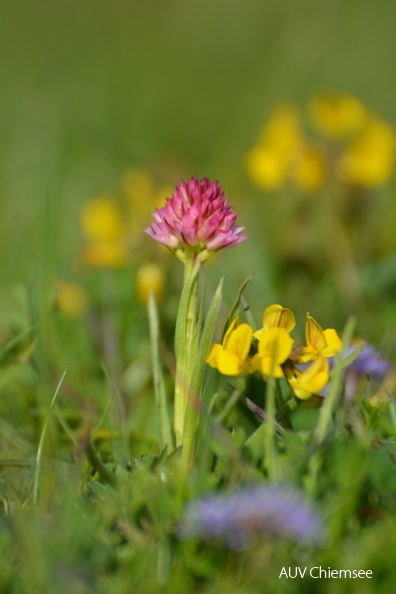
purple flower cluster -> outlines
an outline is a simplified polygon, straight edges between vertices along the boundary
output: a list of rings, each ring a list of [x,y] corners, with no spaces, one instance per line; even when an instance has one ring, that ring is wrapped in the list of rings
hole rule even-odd
[[[179,250],[190,249],[196,253],[215,251],[222,248],[234,246],[247,239],[240,234],[244,228],[235,225],[237,215],[229,204],[229,199],[224,197],[224,193],[216,180],[211,183],[206,177],[199,181],[196,177],[192,177],[188,182],[181,181],[175,190],[171,198],[167,199],[165,206],[156,210],[153,214],[154,222],[144,231],[155,240],[175,251]]]
[[[298,542],[317,544],[323,539],[323,523],[316,509],[298,495],[281,485],[257,485],[225,495],[213,495],[192,501],[187,507],[179,531],[180,537],[186,539],[197,538],[214,539],[222,541],[233,550],[240,551],[246,548],[251,537],[258,535],[269,535],[282,536]]]

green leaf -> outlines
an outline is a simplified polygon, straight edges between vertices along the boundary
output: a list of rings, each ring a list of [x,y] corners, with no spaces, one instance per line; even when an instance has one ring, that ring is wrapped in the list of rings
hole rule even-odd
[[[361,343],[357,345],[353,352],[347,357],[341,360],[339,364],[340,365],[340,369],[343,370],[351,365],[359,356],[364,349],[366,345],[366,343],[362,341]]]
[[[250,452],[254,461],[256,462],[263,459],[265,454],[265,444],[266,438],[267,428],[265,423],[261,424],[247,440],[244,447],[248,449]]]
[[[203,329],[191,381],[191,389],[197,394],[201,393],[202,376],[206,365],[206,361],[209,354],[210,348],[212,343],[215,325],[217,318],[222,298],[222,294],[223,278],[222,278],[219,283],[210,305]]]
[[[222,293],[223,277],[219,283],[210,305],[203,329],[196,359],[191,379],[189,394],[185,415],[184,438],[182,457],[184,464],[189,467],[194,456],[194,449],[196,434],[198,428],[199,418],[199,409],[202,403],[202,381],[207,359],[213,338],[214,330],[222,298]]]
[[[174,428],[176,440],[176,447],[180,446],[183,440],[185,414],[188,396],[188,390],[189,382],[196,357],[199,338],[199,327],[197,330],[197,277],[202,264],[199,260],[195,263],[191,260],[185,262],[184,284],[180,299],[176,322],[175,337],[176,373],[175,381],[174,404]]]
[[[243,393],[245,389],[246,383],[246,377],[239,377],[237,387],[233,391],[231,395],[228,399],[223,408],[217,417],[216,422],[220,424],[225,418],[236,404]]]
[[[228,328],[232,322],[238,314],[241,301],[244,292],[247,286],[250,281],[255,275],[253,272],[240,286],[237,295],[237,297],[230,311],[225,325],[223,334],[221,339],[223,340],[225,334]],[[245,303],[246,305],[246,300]]]

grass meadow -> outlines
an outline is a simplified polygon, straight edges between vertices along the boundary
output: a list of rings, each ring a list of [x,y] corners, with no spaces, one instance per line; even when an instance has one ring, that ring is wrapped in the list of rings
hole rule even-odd
[[[388,594],[396,582],[396,189],[395,178],[396,132],[396,6],[389,0],[361,1],[217,0],[68,0],[63,2],[1,1],[0,6],[0,270],[0,592],[6,594],[201,593],[208,594],[315,593]],[[219,250],[220,228],[231,220],[223,202],[213,216],[224,216],[210,235],[203,210],[178,233],[165,216],[161,220],[169,241],[144,233],[183,179],[217,179],[244,230],[236,231],[232,219]]]

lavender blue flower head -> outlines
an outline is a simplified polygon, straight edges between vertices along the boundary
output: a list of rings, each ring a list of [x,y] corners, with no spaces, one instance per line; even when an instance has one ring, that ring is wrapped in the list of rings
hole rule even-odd
[[[356,386],[359,376],[368,376],[376,382],[381,383],[393,365],[379,355],[371,345],[366,345],[359,355],[347,369],[345,373],[346,393],[347,398],[351,398],[355,395]],[[352,347],[350,352],[353,352]]]
[[[152,239],[165,245],[170,249],[182,260],[186,260],[186,252],[198,254],[202,262],[219,249],[234,246],[242,242],[247,238],[241,235],[244,228],[235,225],[237,215],[229,204],[229,199],[224,197],[224,193],[216,180],[211,183],[206,177],[201,180],[193,176],[188,182],[181,181],[175,190],[171,198],[167,199],[165,206],[155,211],[153,215],[154,221],[145,231]]]
[[[240,551],[246,548],[251,538],[256,535],[269,535],[282,536],[300,542],[317,544],[323,539],[323,523],[316,509],[310,504],[284,486],[278,485],[259,485],[236,491],[232,494],[208,496],[191,502],[187,507],[179,531],[180,537],[184,539],[199,538],[220,540],[233,550]]]

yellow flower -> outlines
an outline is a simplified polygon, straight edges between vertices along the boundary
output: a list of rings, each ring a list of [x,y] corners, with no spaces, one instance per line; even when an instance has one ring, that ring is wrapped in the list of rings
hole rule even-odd
[[[106,242],[119,240],[124,234],[124,228],[121,215],[117,207],[114,199],[110,196],[102,196],[94,199],[88,202],[83,209],[81,217],[82,228],[84,233],[88,240],[95,241],[101,241]]]
[[[316,320],[307,313],[306,320],[306,325],[305,329],[307,346],[302,349],[298,356],[298,362],[303,363],[311,361],[317,358],[318,354],[324,357],[330,357],[341,351],[342,347],[341,341],[334,329],[329,329],[323,330]]]
[[[248,174],[254,183],[259,187],[266,190],[272,190],[281,187],[288,177],[291,163],[303,144],[303,138],[299,115],[296,109],[289,105],[282,105],[274,110],[261,132],[258,143],[246,156],[245,162]]]
[[[238,325],[239,321],[237,317],[230,325],[224,337],[222,344],[213,344],[206,362],[213,368],[216,368],[222,374],[235,377],[252,372],[249,355],[253,334],[253,330],[249,325],[245,323]]]
[[[87,294],[83,288],[76,284],[58,280],[56,283],[56,288],[55,303],[58,309],[63,312],[66,316],[73,317],[77,317],[84,314],[88,307],[88,298]]]
[[[161,267],[154,263],[145,263],[139,267],[136,276],[137,295],[142,305],[146,305],[151,291],[153,291],[157,302],[160,301],[163,295],[164,287],[164,275]]]
[[[275,190],[282,186],[287,177],[289,164],[289,155],[278,152],[271,147],[263,146],[256,146],[247,153],[245,161],[248,175],[258,188],[265,190]]]
[[[339,165],[339,172],[340,176],[346,183],[368,187],[375,187],[383,184],[388,181],[392,174],[394,166],[396,140],[394,131],[392,127],[383,121],[376,119],[371,119],[361,132],[347,147],[341,157]]]
[[[289,104],[283,104],[274,109],[271,115],[262,130],[259,139],[259,144],[272,147],[276,152],[291,155],[298,151],[303,141],[303,134],[301,124],[300,116],[297,108]]]
[[[110,196],[102,196],[89,201],[85,206],[81,214],[81,222],[83,231],[89,243],[82,250],[82,258],[84,262],[90,266],[100,268],[117,268],[125,265],[128,260],[128,253],[126,237],[126,227],[123,222],[122,218],[122,214],[115,199]]]
[[[305,146],[296,156],[291,173],[292,179],[297,187],[298,188],[304,191],[311,191],[316,189],[323,184],[326,174],[326,162],[323,153],[315,147]]]
[[[361,102],[353,96],[346,93],[330,93],[317,96],[312,99],[309,105],[309,110],[312,121],[317,130],[326,137],[332,140],[338,140],[358,131],[364,124],[367,117],[367,111]]]
[[[272,327],[260,333],[260,340],[258,346],[258,353],[252,357],[251,364],[254,370],[260,371],[266,380],[270,377],[274,377],[278,378],[283,377],[284,374],[281,366],[291,354],[293,343],[293,339],[284,327]]]
[[[289,333],[292,331],[296,324],[295,317],[289,308],[285,308],[278,304],[274,304],[267,307],[264,312],[262,320],[262,328],[254,333],[254,337],[261,340],[269,329],[276,327],[284,328]]]
[[[305,400],[318,393],[323,389],[329,380],[329,367],[328,360],[323,355],[318,355],[314,360],[312,364],[303,371],[299,371],[296,367],[286,367],[285,372],[286,377],[289,384],[292,388],[295,395],[299,398]]]

